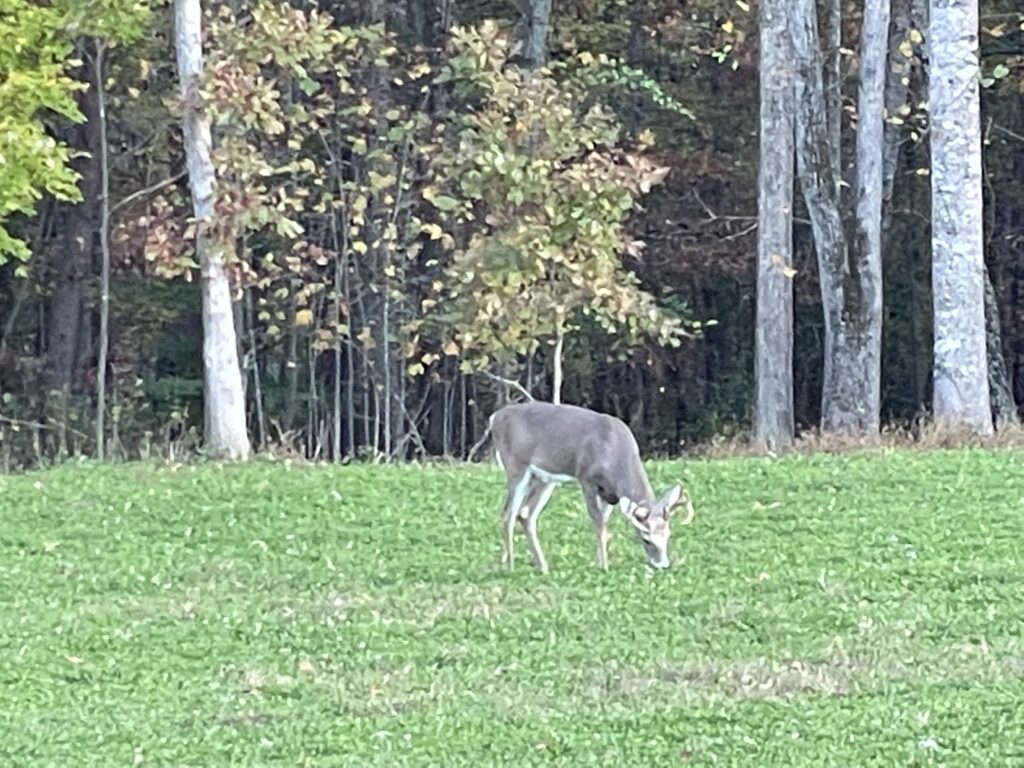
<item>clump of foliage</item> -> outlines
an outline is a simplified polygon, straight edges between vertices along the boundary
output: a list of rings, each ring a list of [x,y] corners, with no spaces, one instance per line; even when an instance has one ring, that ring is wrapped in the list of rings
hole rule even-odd
[[[4,169],[0,182],[0,264],[12,257],[24,262],[29,256],[28,244],[6,231],[5,222],[15,214],[32,215],[44,192],[64,200],[78,200],[79,194],[76,184],[77,175],[67,164],[69,157],[68,148],[47,133],[43,117],[47,110],[75,121],[83,119],[72,96],[78,87],[65,71],[73,48],[63,29],[65,18],[60,8],[22,0],[12,0],[0,9],[0,104],[0,164]]]
[[[25,261],[30,257],[29,245],[6,230],[5,222],[14,215],[32,215],[44,194],[63,201],[79,202],[78,175],[69,165],[71,154],[66,144],[54,138],[49,122],[55,116],[78,123],[84,119],[75,99],[77,93],[94,85],[77,81],[69,71],[80,62],[74,58],[76,36],[92,36],[97,46],[110,47],[134,41],[142,34],[150,14],[148,1],[129,5],[117,0],[61,0],[45,3],[11,0],[0,7],[0,165],[5,170],[0,181],[0,266],[9,258]]]
[[[505,364],[535,353],[544,342],[556,343],[592,319],[609,333],[609,349],[620,354],[646,337],[677,346],[685,330],[680,318],[659,307],[653,296],[642,289],[636,276],[622,265],[620,253],[637,253],[642,244],[629,238],[625,224],[641,198],[669,173],[650,159],[651,134],[629,145],[613,111],[593,98],[587,83],[563,69],[559,79],[549,67],[530,72],[510,63],[516,47],[490,22],[475,28],[455,28],[450,39],[454,54],[439,80],[451,83],[459,106],[447,127],[447,142],[435,165],[440,182],[423,190],[446,228],[471,233],[451,259],[434,319],[450,326],[452,338],[445,352],[463,355],[463,368],[484,367],[494,359]],[[424,225],[433,238],[442,235],[439,224]]]

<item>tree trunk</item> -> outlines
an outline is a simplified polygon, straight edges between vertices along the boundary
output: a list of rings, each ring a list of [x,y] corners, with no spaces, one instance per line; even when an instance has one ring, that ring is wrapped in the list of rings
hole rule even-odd
[[[342,442],[342,339],[338,329],[340,325],[341,277],[337,254],[335,260],[334,295],[332,306],[332,312],[334,324],[333,377],[332,446],[332,460],[336,463],[340,463],[344,454]]]
[[[202,64],[201,32],[202,14],[199,0],[175,0],[176,55],[183,105],[183,134],[196,227],[196,249],[201,272],[203,335],[205,442],[211,456],[243,460],[248,458],[250,449],[245,420],[245,404],[238,355],[231,290],[224,260],[227,249],[217,236],[214,214],[214,169],[211,157],[211,134],[209,122],[203,111],[201,88]]]
[[[556,337],[556,341],[553,352],[553,374],[552,403],[557,404],[561,404],[561,399],[563,379],[563,361],[564,339],[564,331],[559,330]]]
[[[1003,350],[1000,316],[998,302],[988,269],[986,264],[984,271],[985,326],[987,351],[989,392],[993,419],[996,427],[1019,424],[1019,418]]]
[[[902,50],[904,42],[909,42],[908,34],[914,26],[911,0],[892,0],[892,16],[889,35],[889,46],[884,98],[886,116],[890,118],[900,117],[900,109],[907,107],[909,96],[911,68],[911,58],[904,55]],[[903,140],[903,123],[887,121],[884,126],[883,179],[883,203],[888,207],[891,202],[900,155],[900,147]]]
[[[288,333],[287,356],[285,364],[285,383],[286,381],[282,427],[285,433],[289,433],[294,429],[299,397],[298,331],[296,321],[296,310],[294,296],[290,296],[286,316],[286,320],[288,324]]]
[[[794,433],[793,356],[792,216],[794,179],[794,86],[790,40],[787,30],[787,0],[762,0],[760,7],[760,152],[758,212],[758,259],[755,346],[755,441],[770,451],[785,450],[792,445]]]
[[[933,405],[935,421],[989,435],[993,430],[988,386],[984,302],[984,283],[981,132],[980,127],[978,76],[978,47],[979,21],[977,0],[931,0],[929,24],[929,93],[931,124],[930,129],[932,168],[932,281],[934,308],[934,356]]]
[[[841,0],[819,0],[824,13],[823,23],[821,27],[823,38],[823,57],[824,61],[823,78],[824,93],[828,131],[828,144],[831,155],[831,161],[837,169],[841,168],[842,156],[842,40],[842,13]]]
[[[882,212],[886,64],[890,16],[890,0],[865,0],[861,40],[856,147],[854,235],[851,242],[852,276],[850,291],[856,293],[860,348],[858,352],[866,367],[862,370],[869,396],[857,432],[876,434],[880,426],[882,321],[883,295],[881,224]]]
[[[245,297],[247,316],[247,331],[252,362],[253,390],[256,422],[259,433],[257,444],[257,449],[262,452],[266,450],[268,441],[267,421],[264,401],[261,366],[256,334],[256,316],[251,289],[247,288]]]
[[[95,423],[96,455],[99,461],[105,460],[106,373],[109,347],[109,301],[111,258],[109,244],[110,205],[109,200],[109,167],[104,62],[105,45],[98,41],[96,45],[95,68],[95,82],[100,136],[101,218],[99,231],[101,256],[100,317],[99,348],[96,385],[97,407]]]
[[[72,128],[67,141],[71,149],[89,153],[72,161],[71,165],[80,176],[79,188],[82,196],[81,202],[67,208],[67,224],[64,253],[57,259],[55,288],[51,303],[46,369],[46,386],[49,391],[60,394],[59,402],[64,404],[72,388],[75,373],[83,308],[83,281],[92,268],[95,234],[98,228],[98,202],[100,194],[99,138],[94,89],[79,94],[79,106],[86,118],[85,122]]]
[[[798,66],[796,131],[797,165],[801,189],[810,215],[818,260],[820,285],[824,315],[824,361],[821,426],[824,433],[865,437],[877,433],[879,420],[880,312],[881,286],[880,260],[868,255],[871,239],[861,234],[863,229],[880,227],[862,221],[857,227],[856,254],[851,266],[841,210],[839,152],[834,143],[823,79],[815,0],[793,0],[794,18],[791,27],[795,60]],[[858,139],[858,155],[869,150],[876,155],[871,164],[880,168],[883,68],[887,33],[887,22],[879,29],[865,30],[866,48],[862,55],[862,77],[865,69],[872,75],[861,87],[861,100],[878,106],[861,114],[861,132],[868,123],[877,123],[877,130],[866,129],[876,143],[870,149],[864,139]],[[877,169],[858,170],[858,184],[865,185],[879,174]],[[862,206],[858,205],[858,213],[865,215],[876,207],[871,199]],[[876,8],[873,15],[877,18],[884,11]]]
[[[551,15],[551,0],[528,0],[529,15],[525,32],[524,49],[524,58],[528,67],[534,69],[544,65],[547,59],[548,43]]]

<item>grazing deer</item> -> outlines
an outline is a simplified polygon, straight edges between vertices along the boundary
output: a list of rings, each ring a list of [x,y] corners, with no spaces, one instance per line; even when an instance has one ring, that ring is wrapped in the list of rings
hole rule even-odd
[[[507,494],[502,507],[503,541],[503,562],[510,570],[514,565],[513,534],[517,518],[523,526],[536,568],[544,574],[549,570],[537,537],[537,520],[556,486],[574,479],[580,484],[597,538],[597,563],[601,569],[608,569],[608,525],[615,503],[631,524],[653,568],[661,569],[669,567],[668,549],[671,509],[684,504],[688,514],[682,525],[691,523],[695,509],[678,483],[657,499],[642,464],[635,436],[620,419],[577,406],[553,404],[535,401],[505,406],[489,417],[497,464],[506,472]]]

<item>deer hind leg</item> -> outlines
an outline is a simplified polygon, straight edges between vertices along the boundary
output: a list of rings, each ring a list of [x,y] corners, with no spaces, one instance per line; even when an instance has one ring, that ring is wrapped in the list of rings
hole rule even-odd
[[[503,549],[502,563],[510,570],[514,567],[514,559],[513,538],[516,521],[527,494],[531,481],[531,474],[528,468],[518,475],[512,474],[508,475],[508,489],[502,509]]]
[[[524,529],[535,567],[540,573],[548,573],[548,567],[540,545],[537,533],[538,520],[543,509],[549,500],[556,486],[556,483],[545,483],[534,478],[531,483],[529,491],[519,513],[519,519]]]
[[[596,557],[598,567],[606,571],[609,565],[608,552],[608,545],[611,535],[608,529],[608,523],[612,513],[613,507],[602,500],[596,490],[592,488],[585,488],[584,493],[588,511],[597,539],[597,546]]]

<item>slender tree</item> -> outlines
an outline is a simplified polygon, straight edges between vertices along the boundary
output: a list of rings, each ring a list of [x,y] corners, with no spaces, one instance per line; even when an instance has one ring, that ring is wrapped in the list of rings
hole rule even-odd
[[[977,0],[931,0],[929,23],[929,85],[932,203],[932,277],[934,316],[934,353],[933,404],[935,421],[984,434],[993,432],[988,383],[984,303],[982,161],[978,75],[979,12]]]
[[[100,222],[99,231],[101,266],[100,293],[100,323],[96,386],[96,396],[97,400],[95,426],[97,460],[105,460],[106,435],[105,422],[107,403],[106,372],[109,355],[109,327],[111,254],[109,244],[110,214],[110,173],[107,128],[107,104],[105,85],[105,43],[97,39],[94,61],[97,115],[99,125],[100,205]]]
[[[868,397],[856,430],[870,435],[877,433],[880,427],[883,288],[882,275],[882,212],[885,142],[885,87],[890,17],[890,0],[865,0],[860,50],[854,192],[855,204],[851,245],[851,270],[854,280],[850,290],[856,294],[860,314],[856,343],[861,347],[858,351],[864,362],[864,388]]]
[[[794,183],[794,93],[792,54],[787,27],[787,0],[762,0],[760,7],[760,151],[758,211],[758,258],[755,342],[755,440],[770,451],[786,450],[792,443],[794,431],[793,364],[792,215]]]
[[[225,266],[225,250],[222,238],[218,237],[213,215],[215,174],[211,158],[211,133],[209,120],[203,109],[201,86],[203,65],[201,35],[202,15],[200,0],[174,0],[177,61],[183,107],[183,132],[196,227],[196,248],[201,275],[203,337],[205,438],[208,452],[214,456],[233,459],[247,459],[250,449],[245,420],[245,403],[238,357],[231,290]]]
[[[550,29],[552,5],[551,0],[528,0],[528,14],[524,44],[524,55],[527,65],[532,69],[543,65],[547,59],[548,39]]]
[[[98,201],[100,196],[99,137],[96,94],[94,90],[81,90],[75,98],[86,120],[68,129],[68,143],[78,154],[69,164],[79,175],[80,203],[68,207],[63,218],[66,223],[64,250],[55,265],[55,283],[49,311],[49,343],[47,351],[47,388],[54,397],[48,407],[60,411],[59,422],[68,422],[67,408],[82,347],[88,345],[88,341],[82,338],[82,321],[84,305],[83,286],[90,271],[94,255],[94,235],[98,229]],[[83,81],[89,77],[87,61],[80,66],[79,73]]]

